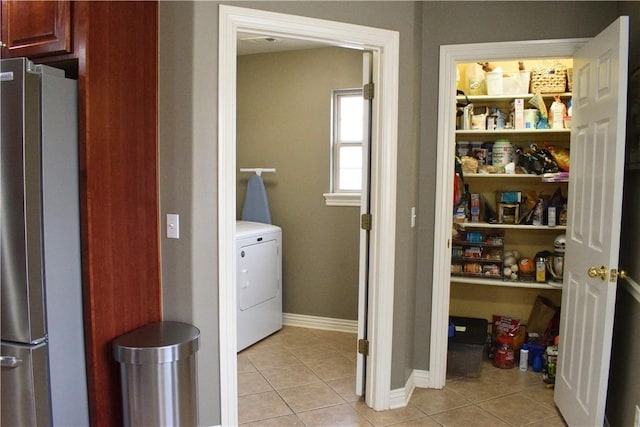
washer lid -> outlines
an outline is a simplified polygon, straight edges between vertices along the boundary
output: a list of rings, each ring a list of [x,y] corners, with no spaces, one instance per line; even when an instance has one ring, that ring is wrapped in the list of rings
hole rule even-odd
[[[236,220],[236,237],[238,238],[258,234],[263,234],[277,232],[281,232],[281,228],[277,226],[270,224],[261,223],[248,221]]]

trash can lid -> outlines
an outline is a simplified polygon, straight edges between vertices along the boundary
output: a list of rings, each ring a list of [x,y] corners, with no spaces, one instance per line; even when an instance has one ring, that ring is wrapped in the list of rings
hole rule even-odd
[[[166,363],[189,357],[199,349],[199,341],[200,333],[199,329],[192,325],[173,321],[163,321],[146,325],[120,336],[113,341],[114,358],[119,362],[133,364],[147,364]]]

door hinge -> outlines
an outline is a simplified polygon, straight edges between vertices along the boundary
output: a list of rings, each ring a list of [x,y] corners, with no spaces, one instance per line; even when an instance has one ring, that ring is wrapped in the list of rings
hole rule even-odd
[[[365,84],[363,88],[363,98],[366,100],[371,100],[375,97],[374,96],[375,89],[373,81],[369,83]]]
[[[365,339],[359,339],[358,342],[358,353],[367,356],[369,355],[369,341]]]
[[[361,229],[365,230],[370,231],[372,227],[372,215],[370,214],[362,214],[361,217]]]

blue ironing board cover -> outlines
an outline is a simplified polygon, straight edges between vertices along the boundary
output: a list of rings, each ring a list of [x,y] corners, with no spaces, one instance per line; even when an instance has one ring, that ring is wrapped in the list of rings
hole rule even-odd
[[[272,224],[268,200],[264,183],[261,176],[257,175],[252,175],[249,179],[247,186],[247,189],[244,201],[241,220],[259,222],[261,223]]]

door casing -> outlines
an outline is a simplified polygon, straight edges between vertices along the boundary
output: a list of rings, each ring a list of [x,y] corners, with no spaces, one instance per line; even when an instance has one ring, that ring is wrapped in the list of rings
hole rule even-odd
[[[428,388],[442,388],[445,384],[448,341],[447,326],[449,322],[450,274],[451,251],[450,246],[452,223],[451,206],[453,206],[453,183],[454,167],[455,145],[451,143],[455,138],[455,112],[456,78],[456,63],[461,62],[474,62],[479,58],[490,61],[494,61],[518,59],[569,58],[590,39],[568,39],[481,43],[441,46],[440,50],[438,119],[436,205],[434,235],[432,305]]]
[[[399,36],[398,32],[351,24],[222,5],[219,10],[218,116],[218,252],[220,377],[221,425],[238,425],[237,405],[236,307],[235,234],[236,208],[236,64],[238,32],[277,35],[315,41],[331,45],[372,51],[374,55],[374,78],[378,83],[374,100],[378,112],[372,119],[371,180],[371,198],[372,230],[370,236],[368,315],[368,336],[371,342],[367,364],[367,382],[365,397],[367,404],[376,410],[390,409],[391,360],[395,258],[396,188],[399,49]]]

